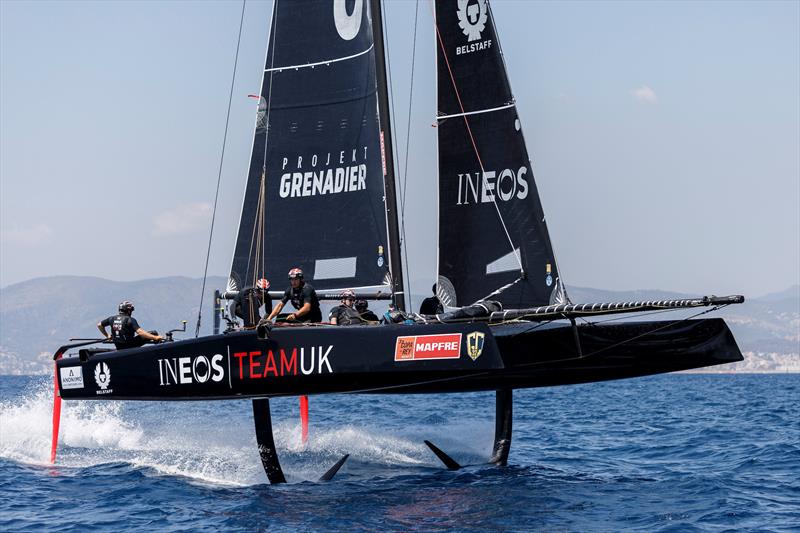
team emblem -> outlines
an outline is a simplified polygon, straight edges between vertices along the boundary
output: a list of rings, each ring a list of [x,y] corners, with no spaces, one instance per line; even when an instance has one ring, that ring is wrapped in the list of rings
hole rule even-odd
[[[102,390],[106,390],[109,386],[111,377],[110,370],[107,364],[103,362],[96,364],[94,374],[95,380],[97,384]]]
[[[458,0],[458,9],[457,13],[459,22],[459,26],[467,37],[469,42],[480,40],[481,34],[484,30],[487,22],[488,14],[488,9],[484,0]]]
[[[477,359],[481,354],[484,346],[485,334],[482,332],[477,332],[477,331],[467,335],[467,353],[473,361]]]

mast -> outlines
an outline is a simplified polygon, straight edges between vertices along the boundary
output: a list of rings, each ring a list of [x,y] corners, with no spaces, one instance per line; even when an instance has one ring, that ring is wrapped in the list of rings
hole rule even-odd
[[[396,309],[405,310],[405,300],[400,239],[396,197],[395,174],[388,91],[382,22],[381,0],[370,0],[372,19],[373,40],[375,51],[376,72],[382,156],[384,173],[385,205],[387,217],[389,264],[391,276],[393,299]]]

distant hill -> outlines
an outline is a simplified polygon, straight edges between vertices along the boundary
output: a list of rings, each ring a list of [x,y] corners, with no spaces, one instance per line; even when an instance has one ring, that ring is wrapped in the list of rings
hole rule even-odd
[[[164,331],[180,327],[180,320],[188,320],[187,331],[193,335],[199,306],[202,280],[183,277],[171,277],[128,282],[119,282],[95,277],[56,276],[34,279],[0,289],[0,373],[27,373],[40,367],[57,347],[73,336],[94,338],[100,335],[95,325],[105,317],[116,314],[119,302],[125,299],[133,301],[137,307],[133,315],[144,329]],[[224,289],[227,279],[218,276],[208,278],[203,307],[204,320],[201,332],[210,334],[212,326],[213,290],[217,288]]]
[[[166,330],[179,327],[181,320],[189,320],[187,335],[193,335],[199,305],[202,280],[183,277],[171,277],[128,282],[119,282],[95,277],[55,276],[27,281],[0,289],[0,374],[33,374],[50,372],[52,368],[51,354],[56,348],[70,337],[97,337],[96,322],[116,312],[118,303],[125,298],[136,303],[135,317],[145,329]],[[747,360],[734,366],[741,371],[800,371],[800,285],[783,291],[748,300],[745,304],[732,306],[713,314],[727,319]],[[604,302],[683,298],[695,295],[656,290],[610,291],[579,287],[568,287],[572,302]],[[227,280],[219,275],[208,278],[203,307],[204,318],[201,333],[210,333],[212,326],[212,295],[215,288],[224,289]],[[677,313],[657,314],[649,317],[655,319],[678,318],[698,313],[703,309]],[[430,287],[419,280],[414,287]],[[604,317],[597,320],[613,319],[618,317]]]

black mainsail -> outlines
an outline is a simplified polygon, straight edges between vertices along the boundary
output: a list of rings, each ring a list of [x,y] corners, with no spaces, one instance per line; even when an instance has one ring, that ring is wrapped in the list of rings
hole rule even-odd
[[[487,0],[436,1],[439,169],[439,296],[448,306],[464,306],[485,298],[501,301],[506,309],[544,305],[566,299],[549,236],[489,5]]]
[[[295,0],[275,2],[249,171],[228,290],[241,289],[261,277],[282,281],[292,267],[301,267],[317,289],[379,287],[390,279],[380,122],[376,76],[376,57],[369,2]]]

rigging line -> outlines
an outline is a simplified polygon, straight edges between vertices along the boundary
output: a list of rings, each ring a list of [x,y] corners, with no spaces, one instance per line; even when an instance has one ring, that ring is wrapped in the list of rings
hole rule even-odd
[[[205,263],[203,280],[195,334],[196,339],[199,335],[201,324],[203,301],[206,286],[209,261],[219,193],[222,172],[232,103],[232,98],[238,61],[246,2],[246,0],[242,0],[242,5],[235,57],[231,80],[225,127],[224,132],[221,151],[213,210],[208,242],[207,253]]]
[[[415,63],[417,36],[419,0],[417,0],[415,7],[415,19],[413,39],[411,71],[410,80],[407,128],[404,162],[403,191],[401,197],[401,218],[403,226],[403,235],[405,239],[404,217],[405,203],[407,188],[408,166],[408,161],[410,146],[410,133],[414,83]]]
[[[273,87],[274,70],[269,69],[269,88],[266,103],[264,130],[264,147],[262,159],[262,171],[261,180],[259,188],[259,205],[258,214],[259,220],[254,224],[254,231],[251,242],[251,251],[254,239],[258,239],[255,263],[253,266],[253,272],[257,273],[259,260],[261,259],[262,268],[266,270],[265,245],[262,246],[265,236],[265,229],[264,225],[265,221],[266,197],[266,169],[269,135],[271,128],[270,118],[271,110],[271,98]],[[271,47],[270,68],[274,67],[276,47],[278,0],[274,0],[272,27],[270,34],[271,43],[268,43],[268,51]],[[249,257],[248,262],[249,269],[251,259]],[[263,78],[262,80],[262,93],[263,91]],[[258,225],[258,232],[255,228]]]
[[[415,18],[413,39],[411,68],[407,120],[406,145],[405,150],[403,172],[403,183],[401,197],[401,206],[400,215],[402,242],[403,242],[402,251],[405,258],[406,267],[408,272],[409,266],[405,227],[405,208],[407,189],[408,167],[408,162],[410,147],[410,136],[412,109],[414,80],[416,48],[417,40],[418,14],[420,0],[417,0],[415,6]],[[409,295],[409,305],[410,303],[411,285],[410,281],[411,277],[409,271],[407,278],[407,284]]]
[[[521,276],[516,279],[516,280],[501,287],[495,290],[486,296],[476,301],[475,303],[479,303],[485,301],[491,297],[498,295],[509,288],[513,286],[525,278]]]
[[[388,27],[386,23],[386,19],[383,15],[386,4],[384,0],[380,0],[383,6],[381,10],[382,20],[385,36],[384,40],[386,67],[388,77],[387,86],[387,92],[389,96],[391,110],[391,114],[396,120],[397,116],[394,106],[394,95],[389,43],[390,41]],[[404,181],[404,187],[401,196],[401,227],[402,243],[401,248],[398,253],[405,256],[406,262],[406,275],[404,279],[404,284],[408,289],[409,295],[411,291],[410,276],[408,270],[408,261],[405,243],[405,231],[403,214],[405,195],[405,178]],[[392,134],[393,158],[398,154],[396,136]],[[407,175],[407,151],[406,153],[406,162],[404,165],[404,176]],[[396,212],[397,207],[395,198],[395,205],[391,206]],[[396,181],[396,173],[394,173],[392,178]],[[410,123],[410,113],[407,121]],[[403,268],[401,259],[400,268]],[[392,160],[391,164],[395,164]]]
[[[434,24],[439,45],[446,64],[451,81],[461,113],[465,113],[465,109],[461,100],[460,95],[443,41],[438,26],[434,11]],[[492,202],[497,212],[501,224],[520,268],[521,273],[525,271],[522,264],[520,255],[517,251],[499,208],[496,198],[493,197]],[[481,175],[484,186],[488,185],[485,174],[485,169],[473,134],[469,123],[468,116],[464,114],[463,118],[470,140],[481,170]]]
[[[635,313],[625,314],[617,316],[616,317],[604,320],[589,321],[584,317],[576,317],[589,326],[599,324],[616,321],[623,320],[630,318],[638,318],[665,313],[675,312],[687,309],[688,308],[671,308],[667,309],[663,309],[655,311]],[[714,310],[720,309],[726,307],[731,304],[725,304],[711,309]]]

